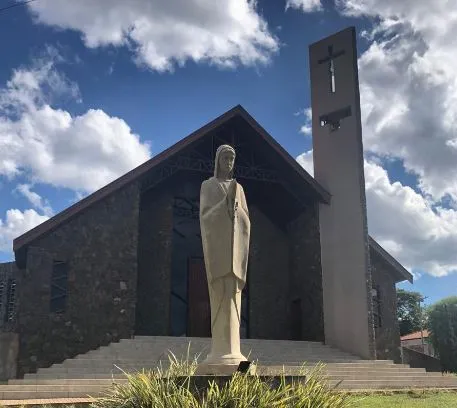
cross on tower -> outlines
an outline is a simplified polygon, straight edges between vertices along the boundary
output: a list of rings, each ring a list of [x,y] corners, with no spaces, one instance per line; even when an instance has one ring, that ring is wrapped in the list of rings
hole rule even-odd
[[[344,54],[345,52],[344,50],[336,52],[337,53],[333,54],[333,46],[329,44],[328,49],[328,56],[322,59],[318,60],[319,65],[320,64],[328,62],[329,76],[330,91],[331,93],[335,93],[336,89],[335,78],[335,74],[334,59]]]

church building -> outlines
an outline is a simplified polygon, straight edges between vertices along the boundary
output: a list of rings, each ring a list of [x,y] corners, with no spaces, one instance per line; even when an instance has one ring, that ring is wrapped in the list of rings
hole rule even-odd
[[[366,213],[357,75],[354,30],[349,29],[310,46],[315,178],[309,175],[243,107],[236,106],[148,161],[14,240],[15,263],[0,264],[0,330],[18,333],[18,375],[22,375],[121,339],[137,335],[160,336],[210,337],[210,309],[199,222],[199,200],[201,183],[213,174],[215,152],[222,143],[232,145],[236,152],[235,177],[244,188],[250,212],[251,234],[247,284],[243,292],[241,334],[245,338],[320,341],[368,359],[399,359],[400,338],[396,314],[396,282],[413,279],[411,274],[368,235]],[[327,61],[334,61],[336,80],[327,92]],[[338,68],[349,81],[339,91]],[[345,49],[345,54],[335,55],[339,48]]]

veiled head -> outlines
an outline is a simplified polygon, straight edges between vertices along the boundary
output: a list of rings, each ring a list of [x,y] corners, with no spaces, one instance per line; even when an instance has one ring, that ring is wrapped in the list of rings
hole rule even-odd
[[[220,145],[216,152],[215,165],[215,172],[214,174],[216,178],[221,178],[230,179],[233,177],[234,163],[236,155],[234,149],[229,145]]]

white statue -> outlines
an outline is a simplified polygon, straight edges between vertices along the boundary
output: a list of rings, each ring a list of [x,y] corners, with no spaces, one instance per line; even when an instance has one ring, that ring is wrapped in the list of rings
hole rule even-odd
[[[216,151],[214,176],[202,182],[200,197],[200,222],[205,264],[209,290],[211,313],[212,349],[203,364],[228,365],[236,365],[247,359],[240,353],[241,294],[246,282],[250,234],[250,222],[248,209],[243,188],[236,180],[232,178],[235,158],[235,151],[230,145],[222,145]]]

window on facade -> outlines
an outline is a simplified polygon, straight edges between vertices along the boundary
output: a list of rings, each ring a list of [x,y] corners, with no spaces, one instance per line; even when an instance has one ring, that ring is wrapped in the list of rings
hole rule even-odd
[[[7,302],[6,313],[6,322],[14,322],[16,318],[16,280],[14,279],[9,279],[8,282]]]
[[[67,280],[68,266],[66,262],[60,261],[54,261],[51,279],[51,288],[50,311],[53,313],[60,313],[64,312],[66,307],[67,289]]]
[[[7,300],[6,302],[7,286],[7,281],[0,276],[0,328],[7,320],[6,308]]]
[[[379,286],[376,286],[372,288],[371,294],[372,294],[373,312],[374,328],[378,328],[382,327],[382,323],[381,304],[380,293]]]

